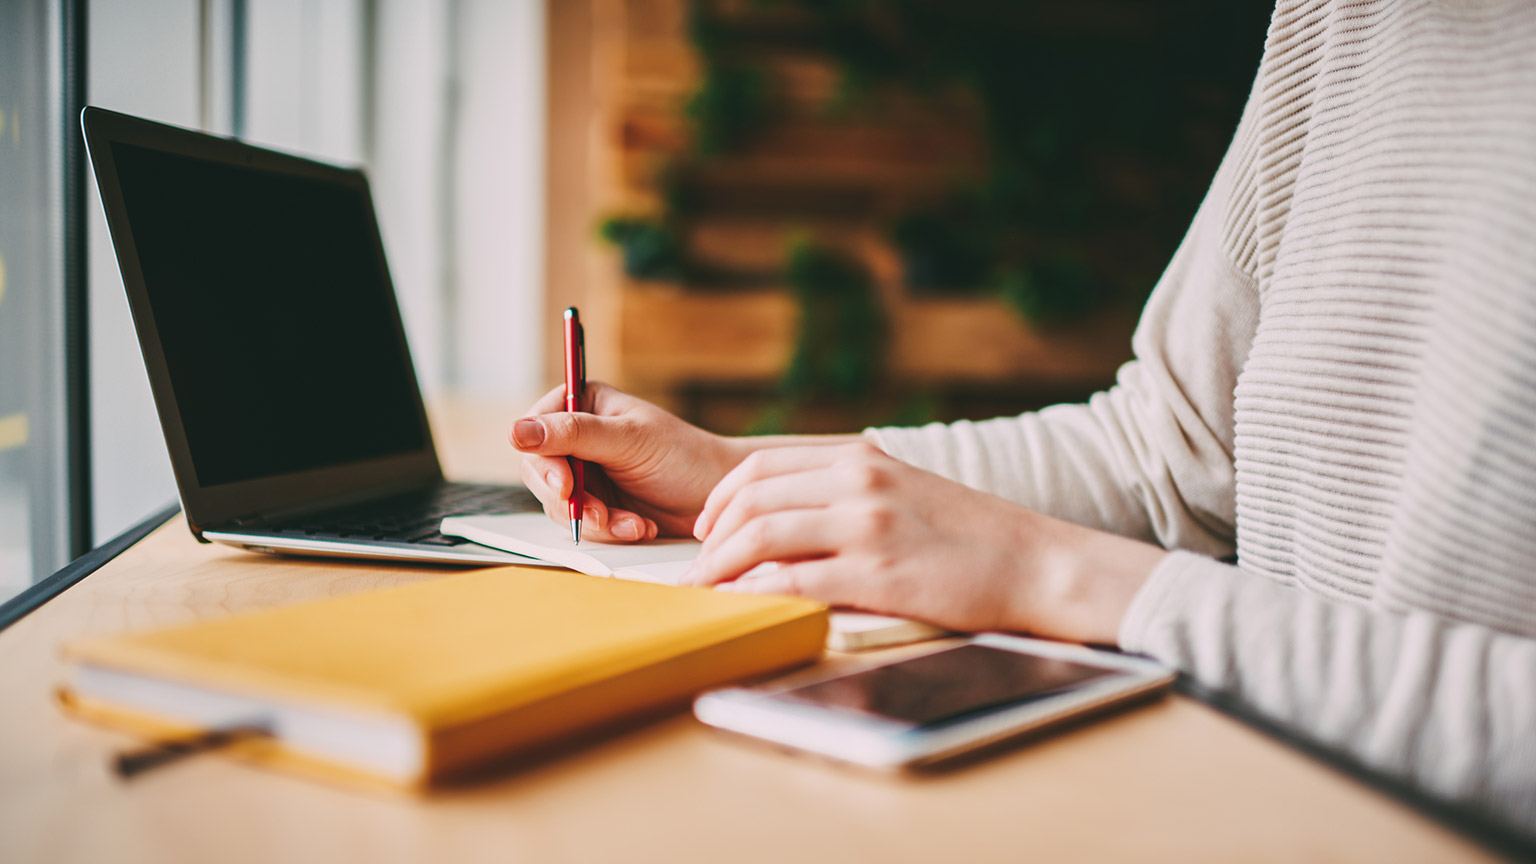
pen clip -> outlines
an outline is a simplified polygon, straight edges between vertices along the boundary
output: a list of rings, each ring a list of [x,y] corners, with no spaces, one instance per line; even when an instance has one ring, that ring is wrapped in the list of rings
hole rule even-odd
[[[585,332],[584,325],[578,321],[575,326],[577,346],[577,382],[579,389],[577,394],[579,410],[586,410],[585,401],[585,392],[587,384],[587,377],[585,347]]]

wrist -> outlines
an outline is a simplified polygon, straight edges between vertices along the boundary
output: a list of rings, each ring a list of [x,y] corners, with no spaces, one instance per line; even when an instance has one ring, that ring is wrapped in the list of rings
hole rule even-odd
[[[721,443],[721,452],[727,465],[726,472],[737,466],[751,454],[760,450],[793,446],[825,446],[852,443],[864,440],[859,434],[828,434],[826,435],[770,435],[748,436],[715,436]]]
[[[1025,557],[1024,566],[1033,568],[1036,587],[1030,612],[1031,632],[1072,641],[1108,645],[1118,644],[1120,626],[1136,595],[1168,552],[1149,543],[1052,519],[1052,527],[1034,534],[1045,541],[1038,555]]]
[[[764,438],[741,436],[714,436],[718,443],[716,450],[718,463],[722,469],[721,476],[731,471],[750,455],[763,447],[760,443]]]

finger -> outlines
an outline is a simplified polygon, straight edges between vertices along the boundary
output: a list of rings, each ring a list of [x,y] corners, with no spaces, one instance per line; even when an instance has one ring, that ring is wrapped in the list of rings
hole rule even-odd
[[[794,561],[833,554],[840,546],[836,521],[827,518],[827,508],[810,509],[781,511],[754,518],[728,537],[722,536],[717,548],[707,553],[702,552],[683,580],[684,584],[711,585],[736,578],[766,561]]]
[[[544,513],[553,521],[559,524],[566,524],[569,520],[568,501],[563,497],[557,496],[549,492],[546,488],[535,493],[538,497]],[[528,483],[531,491],[535,482],[539,482],[535,479],[530,481],[525,478]]]
[[[654,539],[660,532],[655,522],[628,510],[610,506],[600,498],[590,492],[585,492],[582,501],[582,539],[605,543],[628,543]],[[566,499],[545,506],[545,510],[557,524],[569,524],[569,504]]]
[[[709,494],[696,522],[694,533],[696,538],[703,539],[709,535],[720,515],[739,491],[748,485],[768,478],[828,466],[846,453],[844,447],[803,446],[770,448],[752,453],[722,479]]]
[[[544,457],[530,454],[523,457],[520,472],[525,485],[543,502],[555,501],[563,503],[569,496],[573,481],[568,461],[562,457]]]
[[[521,475],[524,483],[538,500],[545,513],[553,519],[564,510],[564,498],[557,491],[552,490],[549,482],[546,477],[540,475],[537,467],[530,465],[526,459],[520,467]]]
[[[548,457],[526,456],[521,469],[524,482],[540,501],[546,514],[557,523],[566,524],[569,520],[568,498],[572,481],[567,460],[562,457]],[[630,511],[614,507],[606,507],[606,525],[600,525],[599,521],[590,521],[584,512],[583,537],[601,542],[629,542],[651,540],[660,534],[657,522]],[[606,506],[602,500],[589,490],[584,493],[585,499]],[[541,466],[549,468],[548,472],[540,473]]]
[[[552,520],[560,524],[566,524],[570,521],[569,500],[570,476],[568,470],[563,480],[550,478],[555,471],[552,466],[550,474],[540,474],[538,468],[525,461],[522,468],[524,482],[540,501],[544,511]],[[610,523],[614,515],[602,500],[590,492],[583,494],[583,536],[592,539],[615,539],[607,535]],[[551,463],[563,463],[564,459],[546,460]],[[562,484],[564,488],[557,488],[556,483]],[[624,533],[632,533],[626,528]],[[627,540],[637,538],[623,537]]]
[[[848,562],[840,556],[831,557],[781,565],[774,570],[715,585],[715,590],[737,593],[787,595],[812,599],[830,606],[855,606],[850,601],[845,590]]]
[[[654,539],[658,532],[656,523],[630,511],[609,507],[597,500],[589,498],[584,504],[581,540],[605,543],[632,543]],[[556,522],[563,525],[568,524],[568,512],[563,502],[551,510],[546,508]],[[601,513],[601,519],[594,518]]]
[[[592,413],[604,416],[616,416],[634,408],[640,402],[636,398],[619,389],[600,381],[588,381],[584,395],[586,403],[583,407]],[[561,393],[563,399],[563,387]]]
[[[572,456],[600,464],[614,464],[620,462],[643,444],[640,431],[631,420],[584,413],[557,412],[519,419],[513,424],[510,439],[514,447],[523,452],[549,456]]]
[[[844,491],[832,469],[823,468],[771,477],[748,484],[737,491],[717,517],[704,538],[701,554],[710,554],[724,539],[733,535],[743,525],[755,518],[775,512],[828,506]]]
[[[659,530],[655,522],[630,511],[612,507],[608,507],[608,521],[605,527],[591,535],[591,539],[601,542],[624,543],[646,541],[654,538]],[[583,533],[584,540],[588,536],[584,524]]]
[[[591,494],[583,494],[582,499],[582,534],[584,538],[597,539],[608,537],[611,516],[607,504]],[[568,503],[564,508],[568,521],[569,509]]]
[[[569,516],[567,504],[564,500],[549,500],[545,501],[541,501],[545,513],[550,519],[558,524],[566,524],[569,520]]]

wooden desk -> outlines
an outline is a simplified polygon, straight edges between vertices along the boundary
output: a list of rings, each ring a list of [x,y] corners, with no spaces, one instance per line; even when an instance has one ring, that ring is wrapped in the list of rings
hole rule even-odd
[[[35,862],[574,861],[1125,861],[1479,861],[1492,857],[1447,828],[1183,696],[1045,740],[954,773],[914,778],[863,774],[730,741],[679,714],[537,766],[426,799],[377,797],[265,772],[217,758],[197,758],[124,784],[108,776],[107,757],[132,739],[65,718],[49,697],[62,672],[57,646],[83,636],[174,624],[437,577],[442,569],[290,560],[195,544],[179,517],[0,635],[0,862]],[[478,479],[516,477],[516,460],[499,444],[515,411],[461,404],[436,415],[449,472]]]

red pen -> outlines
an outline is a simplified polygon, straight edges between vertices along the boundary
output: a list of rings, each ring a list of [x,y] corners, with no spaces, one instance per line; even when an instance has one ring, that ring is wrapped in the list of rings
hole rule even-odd
[[[565,411],[574,413],[582,410],[586,381],[584,346],[584,333],[576,307],[568,307],[564,313],[565,379]],[[572,492],[569,501],[569,518],[571,523],[573,543],[579,545],[584,498],[584,463],[579,458],[567,457],[573,476]]]

